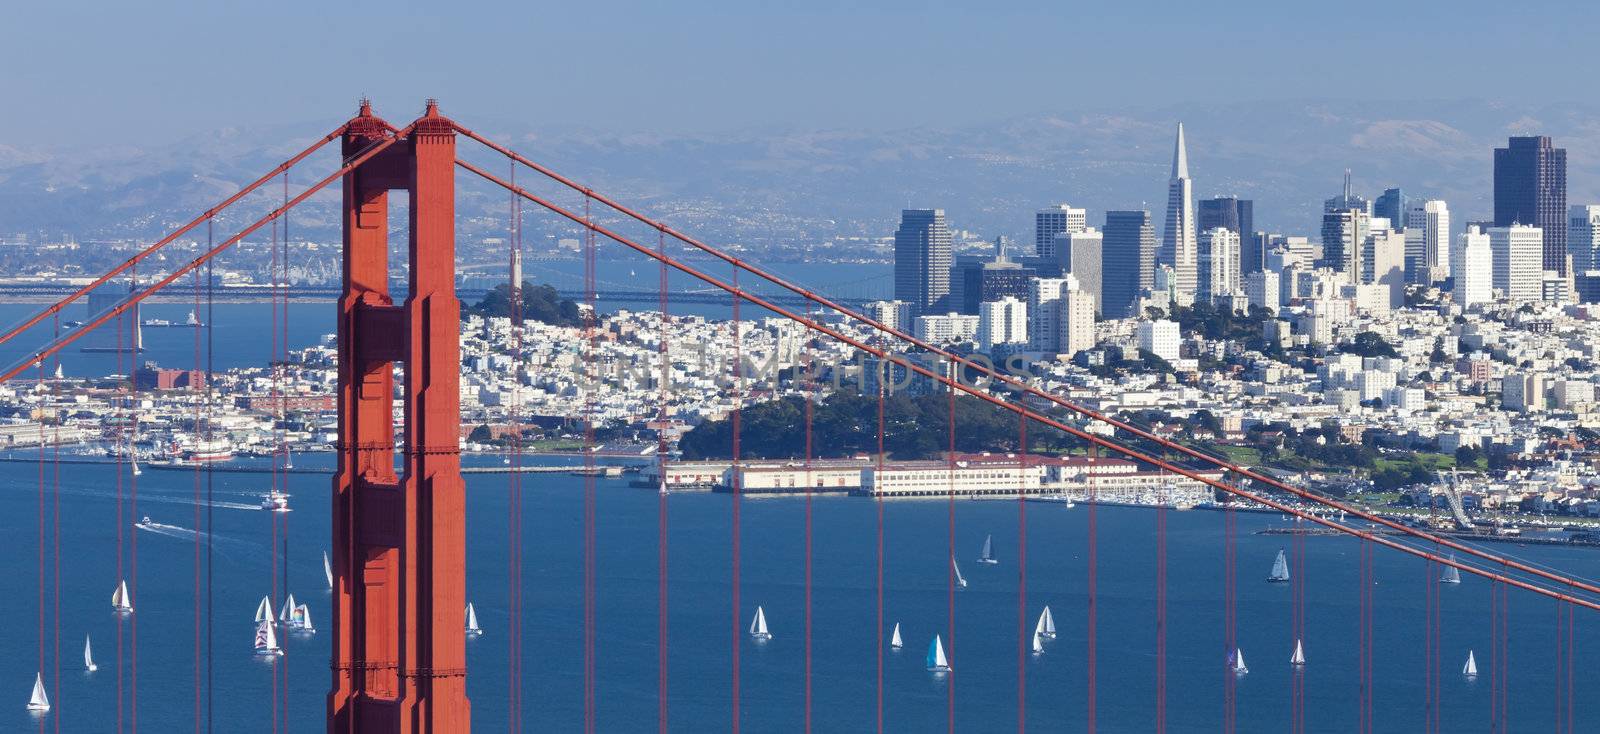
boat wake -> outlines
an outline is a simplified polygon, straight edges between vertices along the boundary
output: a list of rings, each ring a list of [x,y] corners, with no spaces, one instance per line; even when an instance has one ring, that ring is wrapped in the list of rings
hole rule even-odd
[[[138,496],[138,501],[141,505],[149,503],[207,507],[207,503],[202,500],[197,502],[192,496],[176,496],[141,492]],[[68,488],[64,487],[59,490],[62,495],[87,497],[116,500],[118,495],[113,492]],[[209,506],[218,509],[261,511],[260,504],[248,504],[239,502],[213,501]],[[124,493],[124,499],[130,499],[129,493]]]
[[[144,531],[163,536],[189,541],[210,539],[215,542],[243,547],[252,546],[251,542],[208,533],[185,527],[152,521],[148,517],[134,524],[135,528]]]

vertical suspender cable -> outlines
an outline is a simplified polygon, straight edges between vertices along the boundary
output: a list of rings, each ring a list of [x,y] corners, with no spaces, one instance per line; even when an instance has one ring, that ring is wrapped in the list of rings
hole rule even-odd
[[[214,647],[213,584],[213,548],[214,476],[213,467],[207,464],[205,471],[205,550],[206,668],[206,732],[212,732],[214,723],[214,669],[212,656]],[[205,401],[207,416],[205,435],[207,442],[213,440],[212,413],[214,409],[214,335],[215,323],[214,300],[214,274],[213,259],[206,262],[206,306],[203,326],[206,338],[205,385]],[[211,250],[214,233],[212,220],[207,220],[207,250]]]
[[[668,296],[668,270],[665,258],[665,234],[658,229],[657,253],[660,257],[658,292],[660,326],[659,357],[660,367],[658,411],[657,459],[660,487],[657,499],[658,531],[658,586],[657,590],[658,622],[657,665],[658,669],[657,716],[659,734],[666,734],[668,730],[668,537],[667,492],[668,410],[671,393],[670,328]]]
[[[1027,417],[1019,414],[1017,455],[1019,464],[1019,478],[1017,512],[1018,531],[1017,554],[1018,558],[1017,633],[1017,731],[1021,734],[1026,730],[1026,691],[1027,687],[1026,662],[1030,648],[1027,623],[1027,577],[1026,573],[1027,535],[1027,519],[1026,515],[1028,463]]]
[[[947,553],[949,557],[947,573],[947,659],[953,668],[956,660],[955,611],[956,566],[955,553],[955,479],[957,466],[956,443],[956,393],[954,387],[947,387],[948,397],[947,428]],[[955,734],[955,676],[947,676],[946,685],[947,734]]]
[[[1158,480],[1162,496],[1156,508],[1155,518],[1156,530],[1156,572],[1155,576],[1156,594],[1155,626],[1156,670],[1155,729],[1158,734],[1164,734],[1166,723],[1166,644],[1167,566],[1167,509],[1172,500],[1171,487],[1163,469],[1158,467]]]
[[[812,473],[814,417],[814,385],[811,380],[813,365],[810,347],[811,333],[808,327],[804,333],[803,347],[805,355],[799,388],[804,392],[805,470],[804,573],[804,730],[809,734],[812,727],[812,638],[813,630],[812,607],[813,583],[813,491],[815,484]]]
[[[882,482],[885,456],[885,413],[884,386],[887,378],[886,361],[878,358],[874,363],[874,372],[876,379],[877,447],[873,490],[876,515],[876,635],[875,716],[877,734],[883,734],[884,728],[883,714],[884,682],[884,629],[885,625],[884,606],[884,497],[877,483]]]
[[[738,294],[738,270],[733,271],[732,328],[732,355],[733,403],[731,425],[731,594],[733,612],[731,644],[731,693],[732,731],[736,734],[740,731],[740,625],[742,614],[740,607],[741,575],[740,560],[741,544],[740,514],[742,499],[742,474],[740,464],[740,439],[742,427],[742,333],[740,317],[740,298]]]
[[[596,724],[595,693],[595,567],[596,563],[595,528],[595,412],[597,408],[595,393],[601,388],[597,358],[598,340],[597,325],[598,319],[595,290],[596,242],[592,226],[585,229],[584,292],[588,307],[585,317],[585,360],[589,385],[585,391],[583,511],[584,537],[584,597],[583,620],[585,659],[584,670],[584,731],[592,734]],[[585,222],[591,222],[591,198],[586,195],[584,201]]]
[[[1086,493],[1087,534],[1086,541],[1086,653],[1085,657],[1086,675],[1086,732],[1092,734],[1096,731],[1097,719],[1097,628],[1098,608],[1097,585],[1098,559],[1097,514],[1098,496],[1095,482],[1090,478]],[[1095,448],[1089,447],[1089,456],[1096,457]]]

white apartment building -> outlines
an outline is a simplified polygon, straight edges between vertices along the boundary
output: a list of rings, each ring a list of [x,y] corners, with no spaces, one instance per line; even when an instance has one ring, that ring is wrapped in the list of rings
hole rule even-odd
[[[1240,288],[1240,236],[1236,233],[1221,226],[1199,233],[1198,278],[1196,297],[1197,302],[1210,302],[1219,297],[1236,293]]]
[[[957,343],[976,339],[979,321],[979,316],[951,312],[946,314],[918,316],[915,320],[915,336],[924,341],[936,344]]]
[[[1028,311],[1026,303],[1013,297],[1007,296],[998,301],[981,303],[979,307],[979,321],[977,339],[980,348],[987,352],[993,352],[995,348],[1004,345],[1019,345],[1025,348],[1028,343]]]
[[[1095,326],[1096,300],[1092,294],[1079,288],[1073,288],[1064,293],[1059,302],[1060,311],[1057,322],[1061,329],[1061,334],[1058,341],[1058,354],[1070,357],[1081,351],[1092,348],[1096,343]]]
[[[1029,342],[1031,351],[1056,352],[1060,347],[1059,338],[1061,330],[1057,323],[1060,311],[1059,302],[1069,283],[1068,278],[1036,278],[1029,283],[1029,300],[1027,304]]]
[[[1177,322],[1168,320],[1141,320],[1136,327],[1136,336],[1139,348],[1148,351],[1169,362],[1176,361],[1180,356],[1181,339]]]
[[[866,315],[893,329],[906,329],[913,326],[910,316],[911,310],[911,304],[905,301],[892,300],[888,301],[876,301],[866,304],[865,311]]]
[[[1453,301],[1464,308],[1493,301],[1493,259],[1489,235],[1483,232],[1476,226],[1470,226],[1457,239],[1457,246],[1452,252],[1451,272],[1454,278]]]
[[[1538,302],[1543,298],[1543,232],[1541,228],[1515,224],[1507,227],[1495,227],[1488,230],[1492,260],[1492,277],[1493,287],[1501,292],[1502,296],[1514,303]]]
[[[1275,314],[1282,306],[1279,272],[1268,270],[1248,274],[1244,280],[1244,289],[1251,306],[1270,309]]]

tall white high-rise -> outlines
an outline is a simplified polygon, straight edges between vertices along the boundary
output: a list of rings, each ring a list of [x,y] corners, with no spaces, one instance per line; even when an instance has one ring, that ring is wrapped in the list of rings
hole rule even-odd
[[[1488,233],[1492,264],[1492,285],[1514,304],[1541,301],[1543,296],[1543,232],[1541,228],[1517,224],[1505,227],[1492,227]]]
[[[1162,242],[1157,259],[1158,263],[1171,266],[1174,272],[1177,290],[1192,296],[1197,288],[1198,248],[1192,186],[1189,175],[1183,126],[1180,122],[1177,129],[1171,176],[1169,180],[1168,205]]]
[[[1398,227],[1403,225],[1405,236],[1405,259],[1404,268],[1409,281],[1415,283],[1432,283],[1444,280],[1450,275],[1451,258],[1449,244],[1450,217],[1447,203],[1442,200],[1414,201],[1406,214],[1406,221],[1391,223]]]
[[[1081,351],[1092,348],[1095,343],[1095,323],[1096,301],[1093,295],[1080,287],[1072,287],[1075,283],[1069,282],[1069,287],[1059,300],[1060,313],[1057,320],[1061,332],[1058,341],[1058,354],[1070,357]]]
[[[1414,230],[1408,228],[1405,233],[1397,232],[1387,218],[1374,217],[1362,248],[1361,284],[1384,286],[1386,293],[1386,306],[1389,310],[1404,306],[1404,292],[1406,281],[1406,255],[1409,234]]]
[[[1218,296],[1231,295],[1240,292],[1240,236],[1236,233],[1221,226],[1200,233],[1198,247],[1198,280],[1196,292],[1196,302],[1210,302]]]
[[[1056,260],[1061,266],[1062,275],[1071,275],[1077,278],[1080,288],[1093,295],[1097,304],[1101,302],[1103,291],[1103,253],[1104,237],[1102,232],[1091,227],[1086,227],[1077,232],[1057,234],[1055,242]]]
[[[1060,347],[1059,336],[1061,331],[1058,325],[1060,310],[1059,304],[1063,294],[1068,290],[1069,278],[1035,278],[1029,282],[1029,299],[1027,306],[1029,343],[1031,351],[1056,352]]]
[[[1028,316],[1026,303],[1011,296],[1006,296],[997,301],[981,303],[977,338],[979,345],[984,351],[992,353],[997,346],[1008,345],[1020,345],[1025,347],[1028,342]]]
[[[1600,269],[1600,205],[1573,205],[1569,209],[1568,250],[1571,257],[1574,270],[1581,273],[1590,270]]]
[[[1087,226],[1086,209],[1074,208],[1065,203],[1038,210],[1035,216],[1035,254],[1042,258],[1057,259],[1055,240],[1058,235],[1064,233],[1071,234],[1084,231]]]

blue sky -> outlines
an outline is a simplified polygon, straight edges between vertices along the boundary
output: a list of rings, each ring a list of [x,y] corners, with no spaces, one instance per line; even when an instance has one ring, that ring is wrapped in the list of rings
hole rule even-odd
[[[428,95],[442,98],[447,113],[465,121],[500,119],[623,130],[702,131],[758,126],[893,128],[921,124],[964,124],[1041,111],[1293,98],[1480,98],[1514,103],[1587,99],[1594,88],[1593,30],[1600,25],[1600,3],[1443,2],[1033,2],[806,2],[536,2],[500,0],[422,3],[360,0],[221,2],[59,2],[10,3],[0,37],[7,69],[0,77],[6,113],[0,116],[0,144],[16,145],[148,139],[161,142],[229,125],[275,124],[344,117],[360,94],[371,95],[389,117],[408,118]]]

